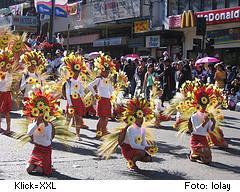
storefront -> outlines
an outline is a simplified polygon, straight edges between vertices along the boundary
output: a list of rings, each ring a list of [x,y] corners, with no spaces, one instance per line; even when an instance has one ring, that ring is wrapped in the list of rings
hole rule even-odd
[[[77,50],[80,48],[82,48],[84,52],[84,53],[88,53],[93,51],[92,46],[93,48],[93,42],[97,40],[98,38],[99,40],[100,35],[98,34],[88,34],[90,35],[86,35],[71,37],[69,39],[69,49],[72,50],[76,51]],[[65,38],[64,45],[65,46],[67,46],[68,42],[67,43],[67,38]]]
[[[240,7],[234,7],[236,8],[221,9],[195,13],[196,17],[205,17],[207,21],[207,38],[214,39],[214,50],[210,56],[219,56],[221,60],[222,60],[228,64],[240,64],[240,60],[239,56],[240,50],[240,28]],[[182,31],[184,34],[183,48],[184,52],[184,57],[195,57],[199,54],[195,51],[193,51],[193,38],[201,38],[201,36],[196,36],[196,27],[180,28],[181,24],[181,15],[177,15],[175,16],[169,16],[169,28],[173,30]]]
[[[119,58],[120,57],[127,54],[132,53],[132,49],[129,49],[127,46],[128,37],[113,37],[111,38],[99,39],[93,42],[93,47],[100,51],[100,50],[109,53],[113,58],[115,57]]]

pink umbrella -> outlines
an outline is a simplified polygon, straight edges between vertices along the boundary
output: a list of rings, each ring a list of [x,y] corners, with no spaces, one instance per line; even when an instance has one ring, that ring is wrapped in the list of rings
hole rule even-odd
[[[221,61],[216,58],[212,57],[203,57],[205,58],[198,59],[196,62],[196,64],[209,63],[213,63]]]
[[[136,59],[140,59],[139,55],[135,54],[127,54],[127,56],[126,54],[124,58],[127,60],[129,60],[129,59],[133,61]]]
[[[94,59],[98,57],[100,55],[99,52],[92,52],[88,54],[88,56],[90,59]]]

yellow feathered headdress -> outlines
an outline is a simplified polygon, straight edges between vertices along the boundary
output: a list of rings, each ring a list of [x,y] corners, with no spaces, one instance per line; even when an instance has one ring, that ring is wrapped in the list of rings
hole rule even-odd
[[[87,69],[84,57],[80,56],[81,55],[76,55],[73,53],[71,53],[71,54],[65,57],[64,60],[65,63],[67,67],[67,69],[69,73],[69,77],[73,77],[74,73],[77,72],[82,72],[80,73],[85,74],[87,70]]]
[[[94,61],[95,70],[98,71],[96,70],[103,71],[109,71],[113,73],[115,73],[115,65],[112,60],[110,56],[106,55],[103,54],[105,53],[99,52],[100,54]]]
[[[47,61],[44,55],[41,51],[39,51],[33,50],[35,51],[30,51],[26,52],[23,56],[22,54],[21,60],[23,64],[27,67],[32,66],[32,65],[36,67],[36,71],[38,71],[40,73],[44,70],[47,64]]]
[[[147,122],[151,120],[154,116],[153,110],[151,106],[150,102],[149,102],[142,98],[134,98],[130,100],[129,100],[127,104],[124,107],[125,111],[124,109],[122,120],[123,121],[130,125],[134,124],[136,120],[136,118],[145,118],[145,122]]]

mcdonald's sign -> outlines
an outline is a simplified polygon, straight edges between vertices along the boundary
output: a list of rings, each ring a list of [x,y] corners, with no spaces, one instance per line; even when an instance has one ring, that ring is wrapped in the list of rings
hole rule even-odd
[[[188,11],[184,11],[181,16],[181,28],[192,27],[196,26],[196,17],[194,13],[192,13],[194,12],[190,10]]]

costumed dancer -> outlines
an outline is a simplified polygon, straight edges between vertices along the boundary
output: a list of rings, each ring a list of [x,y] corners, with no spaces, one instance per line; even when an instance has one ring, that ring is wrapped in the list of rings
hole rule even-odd
[[[164,113],[169,114],[178,111],[180,115],[180,118],[176,128],[179,130],[179,133],[191,133],[191,139],[190,143],[191,149],[190,160],[199,162],[204,163],[210,163],[212,159],[209,140],[213,135],[217,142],[223,141],[223,135],[219,134],[220,127],[218,126],[224,117],[220,109],[221,105],[226,107],[226,100],[221,90],[210,84],[203,84],[197,79],[194,81],[188,81],[182,85],[180,93],[171,101],[170,106],[166,109]]]
[[[24,144],[30,141],[32,141],[34,145],[34,148],[30,157],[26,171],[30,174],[37,172],[46,176],[51,175],[52,171],[52,149],[51,145],[52,143],[52,139],[56,136],[57,139],[62,142],[67,140],[71,138],[74,134],[68,131],[68,126],[61,113],[58,103],[57,99],[53,97],[49,90],[41,91],[43,90],[36,90],[31,96],[26,99],[24,103],[24,107],[23,111],[25,116],[34,120],[29,124],[27,119],[24,124],[23,122],[22,125],[26,124],[26,127],[22,127],[22,132],[15,134],[15,138],[20,140]]]
[[[212,160],[212,156],[209,144],[207,138],[208,132],[212,132],[214,129],[216,125],[216,121],[213,116],[211,118],[210,115],[206,110],[208,105],[210,101],[208,96],[207,94],[203,92],[202,94],[200,91],[198,100],[197,100],[199,107],[198,111],[191,116],[188,123],[188,127],[190,131],[192,130],[190,142],[191,152],[190,157],[189,157],[191,161],[196,161],[200,163],[210,163]]]
[[[3,132],[6,134],[10,134],[11,120],[10,115],[10,111],[12,108],[12,100],[17,94],[16,87],[13,86],[19,82],[18,78],[21,67],[17,61],[18,61],[21,53],[25,50],[26,46],[23,41],[25,35],[22,36],[14,35],[9,31],[7,30],[2,30],[4,31],[0,31],[0,129],[1,127],[1,113],[4,113],[6,118],[7,127],[6,131]]]
[[[47,61],[45,58],[43,53],[39,51],[29,51],[24,54],[21,59],[21,62],[26,66],[27,70],[23,75],[21,80],[20,89],[23,93],[24,100],[29,97],[29,94],[42,85],[42,81],[40,76],[43,71],[44,70],[47,63]]]
[[[82,140],[80,137],[80,129],[83,128],[87,128],[89,127],[84,124],[83,118],[82,118],[85,113],[85,106],[83,102],[84,94],[84,90],[80,77],[80,73],[86,73],[86,65],[83,57],[78,55],[74,55],[73,53],[63,59],[65,60],[64,61],[71,77],[66,81],[65,92],[66,90],[67,105],[67,109],[68,113],[74,117],[74,119],[76,130],[76,139],[80,141]]]
[[[15,61],[13,55],[13,53],[11,52],[1,50],[0,53],[0,129],[1,127],[1,114],[4,113],[5,115],[6,120],[7,128],[4,132],[6,134],[10,134],[11,120],[10,116],[10,112],[12,108],[12,100],[11,89],[13,81],[13,77],[12,72]]]
[[[100,156],[105,158],[109,158],[111,154],[115,151],[118,145],[121,147],[122,154],[128,162],[128,168],[135,171],[140,170],[136,164],[137,161],[146,162],[152,162],[152,156],[157,152],[158,148],[154,145],[153,138],[147,129],[143,127],[143,123],[151,121],[154,116],[153,112],[150,106],[150,103],[144,99],[132,98],[125,106],[125,110],[123,114],[122,121],[128,124],[127,126],[119,128],[114,132],[110,134],[103,137],[103,142],[98,151]]]
[[[114,89],[111,82],[108,77],[110,72],[114,72],[115,68],[114,64],[109,56],[105,55],[102,53],[99,54],[101,55],[94,60],[95,70],[98,70],[100,73],[100,75],[88,85],[88,88],[96,98],[98,100],[97,103],[96,109],[97,115],[99,118],[99,120],[97,124],[97,131],[96,138],[100,138],[105,135],[108,134],[107,127],[108,122],[108,118],[111,118],[111,104],[110,99]]]

